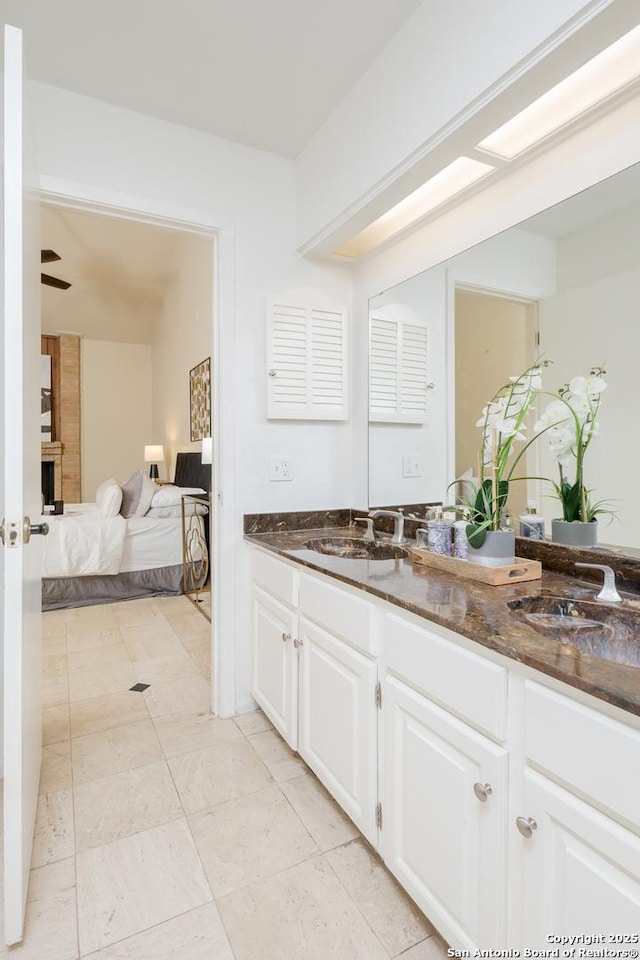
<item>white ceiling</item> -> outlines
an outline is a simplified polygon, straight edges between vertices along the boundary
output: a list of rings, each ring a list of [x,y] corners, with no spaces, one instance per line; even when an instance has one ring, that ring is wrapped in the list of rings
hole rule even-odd
[[[422,0],[179,0],[107,0],[0,0],[0,21],[24,28],[28,75],[40,81],[288,157],[295,157]]]

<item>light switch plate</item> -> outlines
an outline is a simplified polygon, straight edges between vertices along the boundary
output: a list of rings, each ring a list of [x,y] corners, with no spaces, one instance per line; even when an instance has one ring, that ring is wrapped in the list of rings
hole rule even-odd
[[[403,455],[403,478],[418,478],[422,477],[422,463],[420,457],[413,455]]]

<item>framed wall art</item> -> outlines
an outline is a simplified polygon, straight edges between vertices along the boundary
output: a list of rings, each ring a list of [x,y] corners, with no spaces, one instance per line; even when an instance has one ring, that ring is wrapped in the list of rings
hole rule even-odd
[[[211,365],[210,356],[190,370],[189,378],[190,398],[190,441],[196,441],[211,436]]]

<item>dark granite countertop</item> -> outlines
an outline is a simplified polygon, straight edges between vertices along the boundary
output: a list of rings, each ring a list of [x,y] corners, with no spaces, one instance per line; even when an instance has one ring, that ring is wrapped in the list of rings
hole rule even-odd
[[[592,601],[597,589],[595,585],[560,572],[544,571],[542,579],[495,587],[415,564],[409,559],[374,560],[342,558],[318,553],[302,546],[312,537],[361,535],[363,530],[348,526],[349,514],[337,512],[330,520],[341,525],[291,530],[267,531],[245,526],[247,541],[376,596],[466,637],[485,647],[524,664],[632,713],[640,716],[640,668],[607,661],[583,652],[567,644],[547,638],[516,618],[507,606],[507,602],[525,597],[557,596],[575,600]],[[623,593],[624,603],[613,607],[613,617],[619,609],[637,613],[640,626],[640,599],[637,594]]]

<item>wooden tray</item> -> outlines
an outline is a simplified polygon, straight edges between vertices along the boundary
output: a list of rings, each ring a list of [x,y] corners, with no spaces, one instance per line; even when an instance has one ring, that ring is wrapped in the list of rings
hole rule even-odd
[[[492,585],[503,585],[514,582],[535,580],[542,578],[542,565],[540,561],[516,558],[515,563],[511,565],[496,567],[491,567],[478,564],[465,560],[438,554],[419,548],[412,548],[413,563],[419,564],[455,574],[459,576]]]

